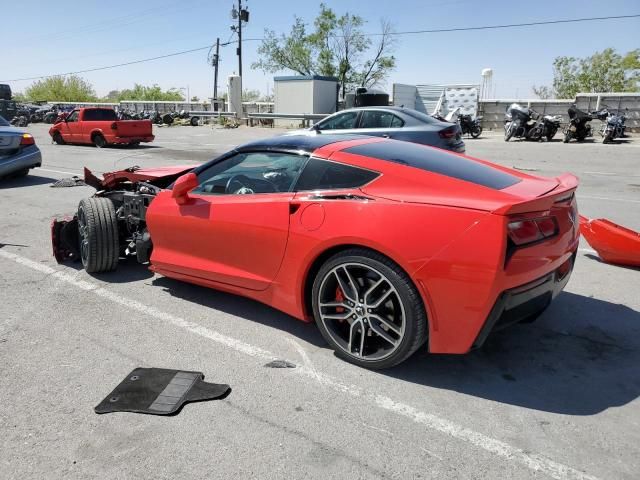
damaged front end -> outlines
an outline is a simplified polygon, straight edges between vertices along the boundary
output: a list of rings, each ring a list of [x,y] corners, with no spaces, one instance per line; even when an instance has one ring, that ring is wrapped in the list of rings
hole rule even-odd
[[[152,246],[150,235],[146,228],[146,211],[155,197],[160,191],[169,187],[178,177],[192,170],[193,166],[164,167],[145,169],[136,166],[123,170],[105,173],[101,180],[88,169],[84,168],[84,182],[97,190],[92,198],[107,198],[114,206],[113,228],[117,233],[119,256],[135,256],[140,263],[148,263],[151,254]],[[54,257],[58,263],[81,259],[81,237],[77,213],[59,218],[54,218],[51,223],[51,238]]]

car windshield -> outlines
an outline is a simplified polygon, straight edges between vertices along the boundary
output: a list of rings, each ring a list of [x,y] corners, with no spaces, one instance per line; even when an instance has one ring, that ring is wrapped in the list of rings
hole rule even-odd
[[[0,117],[0,126],[10,126],[9,122],[7,122],[1,115]]]
[[[404,109],[403,113],[425,123],[432,124],[437,122],[437,119],[433,118],[433,117],[426,114],[425,113],[414,110],[408,109]]]

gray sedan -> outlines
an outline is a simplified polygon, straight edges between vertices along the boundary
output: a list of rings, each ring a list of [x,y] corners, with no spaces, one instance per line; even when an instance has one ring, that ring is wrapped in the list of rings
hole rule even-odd
[[[23,176],[28,174],[30,169],[41,166],[41,153],[32,135],[10,125],[4,118],[0,116],[0,178],[7,176]]]
[[[324,119],[310,128],[307,132],[339,134],[359,134],[384,137],[432,146],[460,153],[465,153],[465,147],[459,125],[440,121],[430,116],[415,110],[398,107],[361,107],[338,112]]]

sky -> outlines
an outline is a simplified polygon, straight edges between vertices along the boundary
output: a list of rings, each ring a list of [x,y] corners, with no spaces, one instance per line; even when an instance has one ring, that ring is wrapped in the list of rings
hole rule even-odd
[[[81,70],[132,61],[210,45],[219,37],[222,43],[232,38],[230,11],[234,0],[108,0],[25,0],[3,4],[3,41],[0,81]],[[481,31],[422,34],[398,36],[394,54],[398,65],[382,88],[391,93],[393,83],[417,84],[434,83],[480,83],[482,68],[492,68],[495,97],[534,98],[530,86],[550,84],[553,78],[552,63],[556,56],[585,57],[610,46],[624,52],[640,47],[640,18],[591,22]],[[379,32],[382,17],[390,22],[396,31],[479,26],[601,16],[640,14],[640,0],[620,0],[611,9],[611,3],[598,0],[565,1],[539,0],[535,2],[454,0],[324,0],[338,14],[350,12],[366,19],[365,32]],[[207,64],[207,49],[170,58],[80,75],[93,84],[98,95],[103,96],[112,90],[130,88],[135,83],[188,89],[190,96],[211,98],[213,89],[213,68]],[[296,15],[311,24],[319,10],[319,2],[303,0],[243,0],[250,12],[250,22],[243,27],[243,38],[261,38],[268,27],[278,33],[288,32]],[[273,89],[273,75],[252,68],[260,41],[245,41],[243,45],[243,87],[267,92]],[[227,77],[239,70],[235,44],[220,49],[219,91],[225,91]],[[9,82],[15,92],[23,91],[33,80]]]

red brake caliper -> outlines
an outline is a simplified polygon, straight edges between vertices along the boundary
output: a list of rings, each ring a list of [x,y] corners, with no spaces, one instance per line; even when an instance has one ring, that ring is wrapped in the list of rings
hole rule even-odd
[[[345,298],[345,297],[342,290],[339,286],[336,289],[336,299],[335,297],[336,302],[344,302]],[[343,313],[345,309],[343,308],[345,307],[336,307],[336,313]]]

